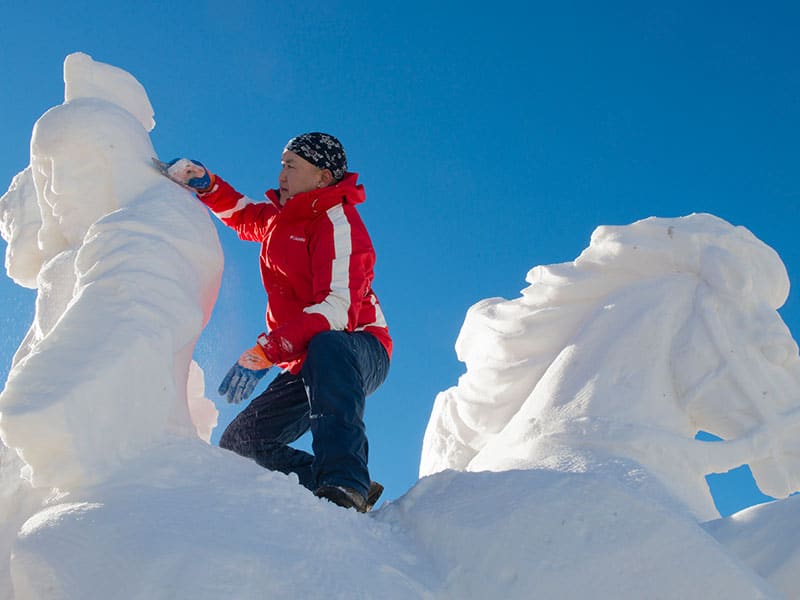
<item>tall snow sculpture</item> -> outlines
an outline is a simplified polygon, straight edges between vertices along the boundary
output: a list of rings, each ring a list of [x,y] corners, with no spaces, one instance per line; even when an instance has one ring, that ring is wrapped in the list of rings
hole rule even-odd
[[[593,234],[590,245],[574,262],[533,268],[526,279],[530,284],[516,300],[490,298],[471,307],[455,346],[459,357],[468,367],[456,386],[438,394],[425,437],[420,470],[421,476],[449,468],[474,471],[540,467],[572,472],[587,472],[621,459],[640,465],[701,519],[718,517],[704,475],[749,464],[762,492],[780,498],[800,489],[800,359],[797,345],[776,310],[785,302],[790,284],[779,256],[745,229],[710,215],[697,214],[675,219],[650,218],[624,227],[599,227]],[[694,439],[699,430],[713,433],[726,441],[707,442]]]
[[[30,167],[17,176],[0,204],[3,237],[9,242],[6,259],[8,274],[20,284],[38,289],[34,322],[16,354],[6,387],[0,398],[0,436],[26,463],[26,476],[34,486],[69,490],[103,481],[125,461],[170,436],[195,436],[187,405],[187,385],[193,348],[215,302],[222,268],[222,252],[213,226],[204,208],[190,194],[162,177],[150,164],[154,151],[148,134],[154,125],[152,108],[143,88],[129,73],[78,53],[68,56],[64,64],[65,102],[47,111],[37,122],[32,133]]]

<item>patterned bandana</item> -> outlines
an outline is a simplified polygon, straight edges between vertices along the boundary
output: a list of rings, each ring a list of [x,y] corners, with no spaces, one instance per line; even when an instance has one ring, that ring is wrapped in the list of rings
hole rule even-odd
[[[344,149],[338,139],[331,135],[319,132],[303,133],[293,138],[287,143],[285,150],[291,151],[320,169],[329,169],[337,183],[345,174],[347,170],[347,161]]]

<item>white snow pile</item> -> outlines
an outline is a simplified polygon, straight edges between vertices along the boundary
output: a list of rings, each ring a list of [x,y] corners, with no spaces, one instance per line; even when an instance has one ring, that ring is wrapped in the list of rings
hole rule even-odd
[[[800,597],[796,526],[800,509],[793,497],[719,519],[703,475],[749,463],[761,490],[781,499],[800,488],[797,444],[800,362],[797,345],[776,312],[789,291],[780,257],[748,232],[709,215],[641,221],[626,227],[600,228],[575,262],[533,269],[520,299],[487,299],[470,309],[456,347],[468,370],[456,386],[438,395],[424,442],[420,480],[404,497],[364,516],[315,498],[291,478],[205,443],[217,418],[191,353],[216,299],[222,267],[222,253],[208,213],[191,195],[151,168],[153,112],[144,90],[129,73],[75,53],[65,60],[66,100],[40,117],[32,134],[30,167],[17,176],[0,202],[0,230],[7,243],[6,270],[16,282],[37,289],[35,318],[16,355],[0,404],[0,599],[217,598],[767,598]],[[726,441],[711,443],[694,440],[698,431],[712,432]]]

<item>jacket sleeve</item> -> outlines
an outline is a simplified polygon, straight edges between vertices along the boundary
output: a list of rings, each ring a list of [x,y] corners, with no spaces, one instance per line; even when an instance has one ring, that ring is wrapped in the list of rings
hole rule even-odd
[[[276,328],[269,334],[264,351],[273,362],[287,362],[298,358],[307,348],[312,337],[318,333],[329,330],[350,331],[355,329],[359,321],[359,310],[372,282],[375,255],[368,233],[355,209],[348,205],[336,205],[316,220],[310,233],[309,248],[311,259],[313,303],[305,308],[300,316]]]
[[[268,224],[278,214],[278,209],[269,202],[257,202],[235,190],[232,186],[218,176],[215,176],[215,181],[211,189],[207,192],[198,194],[198,198],[226,225],[234,230],[242,240],[259,242],[263,240]]]

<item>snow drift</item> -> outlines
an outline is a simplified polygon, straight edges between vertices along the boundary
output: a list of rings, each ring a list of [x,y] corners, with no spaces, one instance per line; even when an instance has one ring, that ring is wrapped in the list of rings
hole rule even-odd
[[[798,505],[791,498],[730,518],[700,522],[716,516],[702,475],[749,462],[762,489],[779,497],[797,489],[796,414],[799,397],[797,346],[775,311],[788,292],[787,276],[777,255],[748,232],[708,215],[642,221],[627,227],[597,229],[590,246],[574,263],[533,269],[521,299],[488,299],[471,308],[456,346],[468,373],[436,399],[423,450],[420,481],[402,498],[364,516],[314,497],[290,478],[206,443],[217,413],[203,394],[202,372],[190,356],[216,298],[222,264],[219,244],[207,213],[192,196],[151,169],[153,110],[141,85],[127,72],[76,53],[65,60],[66,101],[43,115],[33,130],[30,167],[17,176],[0,202],[0,230],[7,242],[6,270],[16,282],[37,290],[35,318],[15,357],[0,407],[0,598],[308,598],[663,597],[777,598],[798,588],[796,539],[781,523],[797,521]],[[715,433],[727,441],[711,444],[693,439],[699,429]],[[783,541],[769,553],[762,551],[772,536]]]

